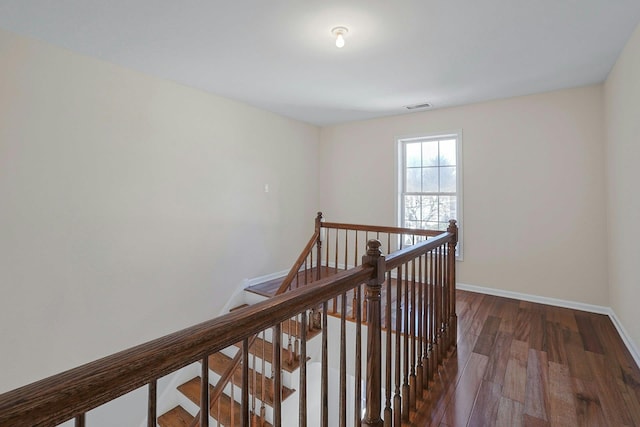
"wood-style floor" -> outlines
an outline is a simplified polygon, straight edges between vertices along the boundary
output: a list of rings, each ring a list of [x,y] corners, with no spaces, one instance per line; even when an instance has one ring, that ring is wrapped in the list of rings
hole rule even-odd
[[[440,427],[479,426],[640,426],[640,370],[629,353],[608,316],[457,290],[458,350],[446,360],[424,397],[424,402],[417,412],[411,414],[411,426],[436,426]],[[276,290],[280,282],[276,279],[272,284],[256,286],[252,291],[268,295]],[[351,298],[347,298],[348,313],[351,312]],[[390,316],[395,320],[395,308]],[[395,289],[392,303],[395,307]]]
[[[640,371],[607,316],[504,298],[461,291],[457,291],[457,309],[459,321],[459,340],[457,352],[446,361],[429,391],[425,392],[426,402],[412,417],[412,425],[448,427],[463,426],[640,426]]]

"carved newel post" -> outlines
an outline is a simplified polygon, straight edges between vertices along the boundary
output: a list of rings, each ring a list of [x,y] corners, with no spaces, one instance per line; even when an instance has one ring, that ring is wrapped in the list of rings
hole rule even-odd
[[[315,280],[320,280],[322,276],[321,274],[322,264],[322,243],[323,239],[322,232],[322,226],[323,216],[322,212],[318,212],[315,221],[316,247],[316,274]],[[322,310],[321,306],[312,308],[311,319],[309,330],[314,329],[322,329]]]
[[[385,259],[380,249],[381,243],[377,240],[369,240],[367,246],[367,253],[362,260],[363,265],[367,264],[374,267],[374,274],[367,284],[366,290],[368,334],[367,345],[367,367],[366,390],[366,411],[361,426],[383,426],[383,421],[381,417],[381,329],[381,286],[385,279]]]
[[[450,305],[449,310],[450,315],[449,324],[450,331],[449,334],[450,339],[449,348],[453,350],[457,345],[457,326],[456,303],[456,284],[455,253],[458,240],[458,228],[455,220],[450,220],[447,232],[453,234],[454,238],[449,242],[448,251],[448,256],[447,258],[449,263],[448,267],[449,293],[450,291],[449,302]]]

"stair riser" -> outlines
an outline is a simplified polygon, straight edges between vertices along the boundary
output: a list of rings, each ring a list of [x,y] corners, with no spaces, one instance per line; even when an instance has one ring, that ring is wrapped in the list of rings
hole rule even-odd
[[[197,405],[182,393],[178,393],[179,395],[178,404],[186,410],[194,417],[200,410],[199,406]],[[272,423],[273,419],[273,408],[266,404],[265,405],[265,418],[267,422]],[[217,406],[211,407],[210,418],[210,425],[213,426],[217,425],[214,415],[216,415]],[[257,398],[256,400],[256,410],[258,414],[260,413],[261,403]],[[234,397],[238,403],[241,403],[241,396],[239,392],[234,395]],[[252,401],[250,396],[249,404],[250,412],[252,409]],[[295,393],[289,398],[297,401],[296,399],[292,399]],[[226,390],[224,394],[230,395]]]
[[[210,371],[210,379],[209,377],[210,384],[215,385],[219,381],[220,377],[219,375],[212,371]],[[241,389],[237,386],[235,386],[234,391],[234,400],[239,403],[241,403],[242,396],[241,395]],[[230,397],[231,397],[231,386],[229,383],[224,389],[223,393]],[[271,413],[273,410],[269,403],[265,401],[265,406],[267,413]],[[256,406],[259,410],[263,402],[258,398],[261,396],[256,396]],[[252,405],[252,397],[250,393],[249,398],[249,402],[250,408]],[[268,420],[272,420],[269,417]]]
[[[282,385],[289,388],[294,389],[298,387],[299,381],[299,369],[289,372],[282,370]],[[235,355],[236,348],[232,346],[233,352],[228,347],[221,352],[228,356],[233,358]],[[256,358],[256,372],[262,373],[262,361],[260,358]],[[265,370],[267,374],[267,377],[270,377],[272,368],[270,362],[265,362]],[[252,360],[252,356],[250,356],[250,368],[253,368]],[[215,384],[213,380],[211,380],[211,384]]]

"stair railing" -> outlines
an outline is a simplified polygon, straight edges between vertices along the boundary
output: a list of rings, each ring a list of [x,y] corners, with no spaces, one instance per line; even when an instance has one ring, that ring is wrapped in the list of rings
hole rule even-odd
[[[313,251],[314,247],[321,248],[320,231],[322,220],[322,213],[318,212],[315,222],[315,230],[313,235],[303,249],[275,294],[280,295],[291,289],[295,280],[297,289],[298,288],[300,271],[304,265],[304,276],[307,277],[308,266],[306,262],[310,259],[309,263],[313,266]],[[209,399],[211,407],[222,395],[224,390],[232,379],[234,374],[243,360],[248,360],[243,357],[242,351],[238,350],[235,356],[225,372],[223,373],[211,392]],[[289,359],[291,363],[295,357],[291,342],[292,331],[289,326],[289,345],[288,349]],[[189,427],[193,427],[202,426],[199,412],[191,423]],[[249,338],[249,347],[252,347],[258,335]],[[317,249],[318,264],[320,264],[321,249]],[[314,278],[320,278],[318,269],[318,275],[310,277],[312,282]]]
[[[148,426],[156,426],[156,384],[158,379],[196,361],[202,362],[202,382],[199,419],[202,426],[208,426],[210,402],[208,382],[208,356],[236,343],[242,342],[241,356],[247,361],[252,337],[267,329],[273,329],[273,423],[280,426],[282,420],[281,353],[281,324],[299,315],[305,325],[310,310],[321,306],[322,342],[321,371],[321,426],[329,425],[328,405],[329,387],[328,358],[339,356],[339,425],[347,425],[347,408],[355,407],[353,423],[371,426],[400,426],[409,419],[447,354],[455,349],[457,322],[455,307],[455,249],[457,242],[456,221],[451,221],[448,230],[409,247],[405,247],[384,258],[381,252],[382,243],[376,239],[370,239],[360,265],[316,281],[314,286],[300,287],[267,300],[68,371],[0,395],[0,426],[51,426],[74,418],[77,426],[84,426],[86,412],[147,384],[149,389]],[[358,320],[360,307],[366,307],[366,333],[362,335],[362,322],[356,322],[356,337],[366,337],[365,417],[360,421],[361,388],[356,384],[354,401],[349,405],[346,398],[347,352],[345,325],[350,299],[346,295],[354,292],[352,304]],[[241,396],[241,425],[248,425],[250,419],[248,362],[242,367]],[[328,349],[329,305],[333,300],[340,326],[339,349]],[[299,424],[306,427],[307,407],[306,357],[301,357]],[[359,383],[359,372],[363,372],[361,340],[357,338],[354,343],[354,373]],[[404,235],[417,230],[373,228],[363,232]],[[305,327],[299,353],[306,355]],[[336,230],[347,229],[345,224],[325,224]],[[386,390],[383,403],[382,390]]]

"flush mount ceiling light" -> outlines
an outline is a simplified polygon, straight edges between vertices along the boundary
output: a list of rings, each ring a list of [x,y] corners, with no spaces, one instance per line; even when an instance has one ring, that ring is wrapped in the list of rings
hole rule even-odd
[[[345,41],[344,36],[349,32],[348,28],[341,26],[337,26],[339,27],[334,27],[331,31],[331,32],[336,38],[336,47],[340,48],[344,47],[345,43]]]

